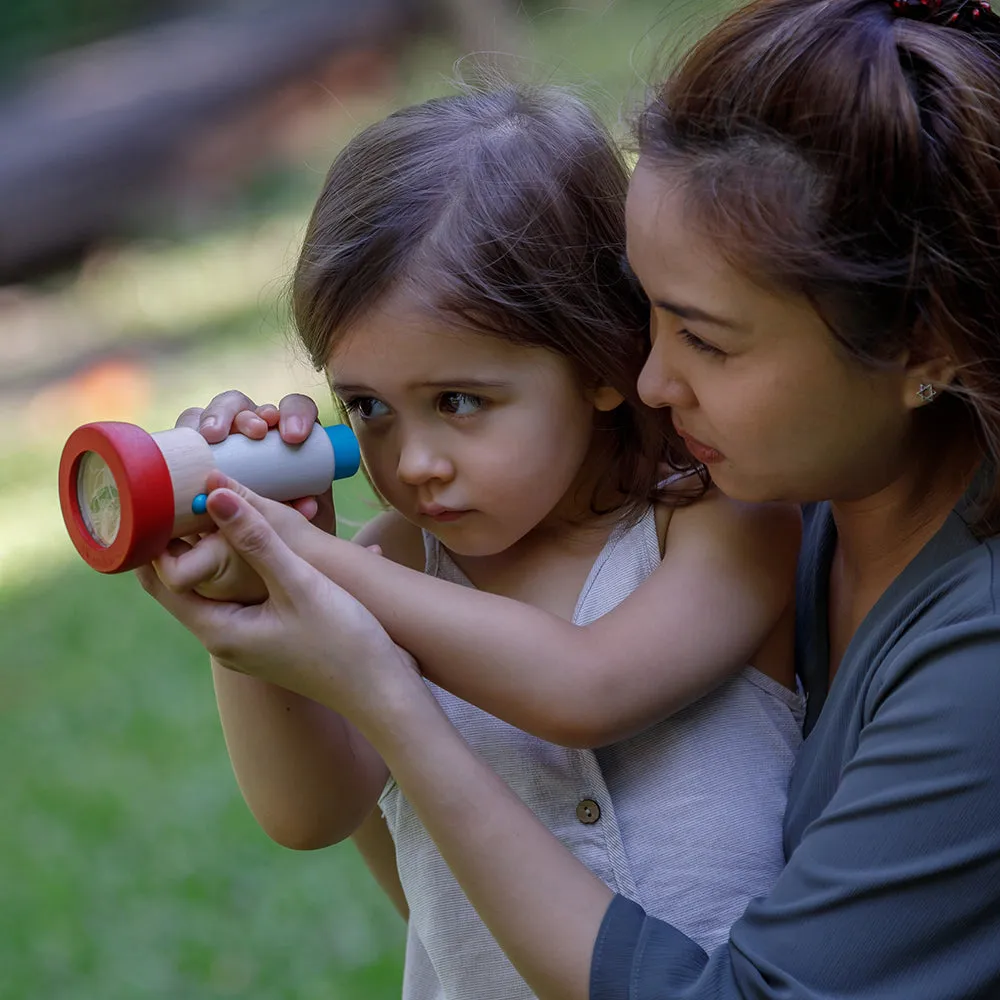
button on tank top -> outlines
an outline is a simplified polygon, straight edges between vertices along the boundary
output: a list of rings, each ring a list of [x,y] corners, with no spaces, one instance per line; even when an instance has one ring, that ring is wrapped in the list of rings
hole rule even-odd
[[[691,706],[633,738],[595,751],[559,747],[519,730],[428,682],[444,711],[464,737],[567,848],[613,890],[638,902],[652,915],[668,920],[708,950],[721,942],[750,899],[768,892],[784,864],[781,834],[787,784],[795,751],[801,740],[802,698],[749,666],[739,675]],[[390,778],[379,802],[396,845],[398,870],[410,909],[403,991],[403,1000],[530,1000],[534,997],[473,910],[405,797]],[[655,570],[660,560],[654,508],[650,507],[638,524],[613,530],[581,590],[572,621],[583,626],[615,608]],[[466,586],[473,586],[433,535],[425,533],[426,573]],[[664,669],[670,669],[670,650],[664,649]]]

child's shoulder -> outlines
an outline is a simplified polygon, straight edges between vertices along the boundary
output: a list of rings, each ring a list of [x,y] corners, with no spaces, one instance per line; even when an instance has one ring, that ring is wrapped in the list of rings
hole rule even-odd
[[[679,506],[666,503],[657,504],[657,523],[661,531],[661,551],[665,561],[672,550],[695,548],[726,553],[733,558],[745,558],[755,565],[794,566],[798,556],[802,533],[802,514],[798,505],[782,503],[750,503],[731,499],[712,487],[705,495],[688,504]]]
[[[354,537],[354,542],[366,546],[378,545],[381,549],[383,556],[394,562],[422,572],[425,567],[425,555],[423,534],[420,529],[394,510],[389,510],[378,515],[362,527]]]

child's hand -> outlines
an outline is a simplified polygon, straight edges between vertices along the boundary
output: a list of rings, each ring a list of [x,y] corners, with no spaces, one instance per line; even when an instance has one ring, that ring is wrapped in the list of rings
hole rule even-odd
[[[214,397],[205,408],[192,407],[185,410],[177,419],[175,426],[186,426],[197,430],[211,444],[219,443],[232,433],[241,433],[254,440],[260,440],[272,429],[277,427],[283,440],[291,444],[300,443],[308,437],[318,417],[318,409],[314,401],[302,394],[292,394],[283,398],[277,407],[272,404],[257,405],[245,394],[237,390],[229,390]],[[333,534],[335,527],[332,500],[329,493],[319,497],[306,497],[291,502],[291,506],[323,530]]]

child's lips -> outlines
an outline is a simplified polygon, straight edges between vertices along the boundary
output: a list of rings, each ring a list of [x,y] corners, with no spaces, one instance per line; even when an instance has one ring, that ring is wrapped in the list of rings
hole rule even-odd
[[[421,516],[431,519],[439,523],[443,523],[455,521],[459,519],[470,511],[466,509],[457,509],[447,508],[437,504],[431,504],[427,505],[421,505],[418,509]]]

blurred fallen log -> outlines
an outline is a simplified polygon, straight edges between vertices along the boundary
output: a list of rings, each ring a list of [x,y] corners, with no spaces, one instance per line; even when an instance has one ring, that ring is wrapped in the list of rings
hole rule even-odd
[[[362,50],[395,53],[428,23],[427,6],[416,0],[244,0],[221,8],[208,7],[179,19],[108,40],[44,61],[16,92],[0,99],[0,286],[42,275],[76,259],[97,242],[127,234],[151,201],[172,191],[172,175],[190,164],[198,145],[211,147],[214,135],[224,136],[234,121],[244,131],[266,127],[267,119],[251,112],[296,85],[302,86],[330,71],[331,60]],[[266,145],[266,133],[258,133],[261,147]]]

